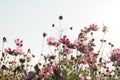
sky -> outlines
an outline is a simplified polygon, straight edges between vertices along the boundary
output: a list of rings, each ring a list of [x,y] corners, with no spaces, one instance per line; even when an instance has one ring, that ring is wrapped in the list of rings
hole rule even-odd
[[[61,14],[63,17],[63,19],[61,23],[62,28],[68,28],[68,30],[66,30],[65,34],[70,35],[68,36],[72,39],[75,39],[80,31],[80,29],[91,24],[97,24],[100,29],[102,29],[103,24],[108,27],[108,32],[106,38],[107,36],[108,41],[111,41],[116,47],[120,47],[119,26],[120,28],[119,20],[120,22],[120,0],[0,0],[0,40],[1,38],[1,41],[4,36],[7,38],[8,42],[6,43],[7,47],[13,46],[14,40],[14,39],[19,38],[23,40],[24,42],[24,46],[25,50],[28,48],[30,48],[32,52],[38,55],[41,53],[42,39],[43,41],[42,33],[45,32],[49,35],[47,36],[57,36],[57,31],[50,26],[54,23],[56,27],[59,27],[59,22],[58,18]],[[73,30],[71,31],[70,32],[69,27],[73,27]],[[97,38],[101,37],[99,33],[96,38]]]

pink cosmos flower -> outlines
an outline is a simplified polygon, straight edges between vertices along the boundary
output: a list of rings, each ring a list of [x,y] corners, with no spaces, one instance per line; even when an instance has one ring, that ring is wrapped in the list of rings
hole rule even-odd
[[[120,49],[118,48],[117,48],[113,50],[111,54],[111,57],[110,57],[112,61],[116,61],[120,59]]]
[[[85,53],[90,53],[93,49],[93,47],[89,45],[86,41],[83,41],[78,49],[78,50],[82,51],[80,52],[87,54]]]
[[[87,61],[91,63],[95,61],[94,53],[90,52],[92,53],[89,53],[89,56],[87,60],[89,60]]]
[[[93,52],[91,51],[95,48],[93,48],[93,44],[91,44],[85,41],[84,40],[81,44],[80,49],[82,50],[80,51],[86,54],[87,53]]]
[[[51,64],[47,64],[46,68],[47,72],[51,72],[52,73],[53,72]]]
[[[47,38],[48,45],[49,44],[54,43],[55,39],[54,37],[51,37]]]
[[[23,40],[21,40],[18,38],[14,40],[15,44],[16,44],[16,46],[22,47],[23,45]]]
[[[112,51],[112,55],[115,55],[120,54],[120,49],[118,48],[117,48]]]
[[[84,55],[80,57],[78,57],[78,63],[87,64],[87,60],[85,59],[87,59],[85,55]]]
[[[60,39],[60,42],[66,45],[69,45],[70,41],[69,40],[65,35],[64,37]]]
[[[20,54],[19,55],[25,54],[24,53],[21,47],[17,47],[14,52],[15,56],[16,55]]]
[[[53,71],[57,69],[57,68],[55,64],[47,64],[46,69],[44,69],[48,72],[50,73],[48,74],[53,74],[55,72]]]
[[[45,75],[45,74],[43,70],[39,72],[39,76],[42,77]]]
[[[88,45],[91,46],[96,46],[94,42],[93,41],[89,41]]]
[[[5,53],[9,53],[7,54],[13,55],[15,50],[11,50],[11,48],[7,48],[9,49],[5,49]]]
[[[64,46],[64,51],[68,53],[72,53],[73,52],[71,48],[69,48],[66,46]]]
[[[54,40],[56,39],[52,37],[48,37],[50,38],[47,38],[48,45],[58,47],[59,45],[59,43]]]
[[[50,74],[51,73],[47,72],[44,74],[44,78],[47,79],[49,78]]]
[[[89,67],[95,71],[97,71],[97,65],[94,63],[90,64],[89,63]]]
[[[111,61],[115,62],[115,65],[120,65],[120,49],[118,48],[117,48],[113,50],[111,54],[111,58],[110,56]]]
[[[91,26],[90,24],[90,29],[94,31],[98,31],[99,27],[98,29],[97,25],[93,24]]]
[[[54,69],[55,71],[57,67],[56,64],[52,64],[53,71]]]
[[[75,46],[79,46],[80,42],[77,38],[76,41],[75,39],[73,43]]]

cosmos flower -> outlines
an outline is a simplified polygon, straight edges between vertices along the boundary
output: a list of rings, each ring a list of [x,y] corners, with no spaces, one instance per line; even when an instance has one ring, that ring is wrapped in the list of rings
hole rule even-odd
[[[91,54],[90,52],[87,60],[89,63],[93,63],[95,60],[94,53],[91,52]]]
[[[15,44],[16,44],[16,46],[22,47],[23,45],[23,40],[21,40],[18,38],[14,40]]]
[[[60,39],[60,42],[66,45],[69,45],[70,41],[69,40],[65,35],[64,37]]]
[[[59,42],[55,41],[55,38],[53,37],[48,37],[47,39],[47,43],[49,46],[53,46],[58,47],[59,46]]]
[[[66,46],[64,46],[64,52],[68,53],[69,54],[73,52],[71,48],[69,48]]]
[[[15,55],[20,55],[24,54],[24,53],[21,47],[17,47],[14,52]]]
[[[114,61],[116,65],[120,65],[120,48],[117,48],[113,50],[111,54],[111,57],[110,58],[113,63]]]
[[[9,49],[5,49],[5,53],[7,53],[11,55],[13,55],[15,51],[16,50],[12,50],[11,48],[7,48]]]
[[[90,24],[90,29],[94,31],[98,31],[99,27],[98,29],[97,25],[93,24],[91,26]]]

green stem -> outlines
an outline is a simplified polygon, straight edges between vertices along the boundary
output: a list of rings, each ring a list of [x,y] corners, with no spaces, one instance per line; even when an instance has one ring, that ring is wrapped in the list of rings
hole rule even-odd
[[[45,38],[43,38],[41,50],[41,54],[39,58],[38,63],[39,63],[41,59],[41,55],[43,55],[43,51]]]

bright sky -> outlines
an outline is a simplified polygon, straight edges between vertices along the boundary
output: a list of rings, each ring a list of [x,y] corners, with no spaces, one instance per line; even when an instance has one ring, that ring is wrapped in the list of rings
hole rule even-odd
[[[64,21],[63,19],[62,26],[63,27],[68,27],[68,28],[72,26],[73,27],[73,31],[70,31],[66,33],[72,36],[70,37],[75,39],[81,28],[85,27],[83,26],[88,26],[93,23],[97,24],[101,29],[103,24],[103,23],[107,26],[109,31],[108,36],[109,41],[111,41],[117,46],[115,47],[120,47],[120,40],[119,33],[120,22],[119,24],[120,18],[120,0],[0,0],[0,38],[2,39],[3,35],[4,36],[8,39],[8,43],[6,44],[13,45],[13,40],[17,38],[19,38],[23,40],[25,44],[24,45],[25,48],[31,48],[33,53],[40,54],[41,47],[42,41],[42,33],[47,31],[48,35],[54,35],[56,34],[55,30],[52,30],[51,26],[54,22],[58,27],[59,23],[58,18],[59,15],[63,15]]]

